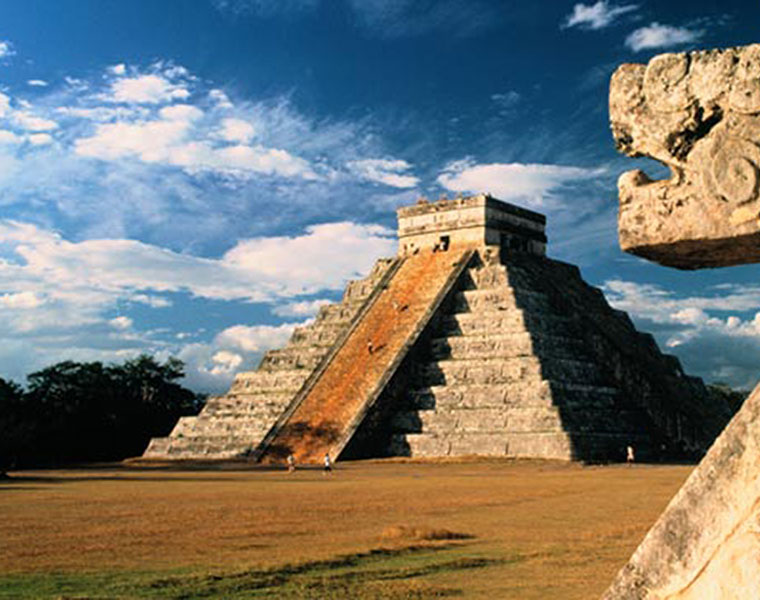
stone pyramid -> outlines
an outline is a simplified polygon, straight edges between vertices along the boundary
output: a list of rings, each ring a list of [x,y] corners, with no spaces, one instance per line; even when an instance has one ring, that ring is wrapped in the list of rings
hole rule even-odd
[[[349,283],[341,303],[324,307],[312,324],[296,331],[285,348],[268,352],[256,372],[240,373],[226,396],[211,398],[199,416],[182,418],[169,437],[152,440],[144,458],[195,459],[249,458],[275,463],[292,453],[300,463],[318,462],[325,453],[334,458],[483,455],[601,461],[624,459],[626,446],[633,445],[639,458],[653,460],[686,453],[702,454],[731,416],[727,408],[711,402],[700,379],[686,376],[676,358],[661,353],[651,335],[637,332],[627,315],[608,306],[601,291],[584,283],[576,267],[546,258],[545,216],[481,195],[399,208],[399,252],[397,258],[378,261],[367,279]]]

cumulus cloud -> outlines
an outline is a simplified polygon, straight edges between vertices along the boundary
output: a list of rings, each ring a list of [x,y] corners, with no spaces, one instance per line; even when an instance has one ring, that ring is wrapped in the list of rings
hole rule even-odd
[[[625,41],[625,45],[635,52],[648,49],[663,48],[692,43],[697,41],[704,35],[703,31],[665,25],[654,22],[645,27],[637,29],[628,36]]]
[[[152,104],[169,102],[178,99],[187,99],[190,95],[189,90],[182,85],[174,84],[160,74],[148,74],[130,78],[118,79],[112,82],[110,95],[106,95],[104,99],[114,102],[131,103],[147,103]]]
[[[28,292],[11,293],[0,295],[0,306],[11,309],[26,309],[37,308],[45,302],[34,293],[26,291]]]
[[[240,119],[230,118],[226,118],[221,121],[220,137],[228,141],[243,143],[248,143],[253,137],[255,133],[254,127],[246,121]]]
[[[302,323],[285,323],[276,326],[264,325],[249,326],[238,325],[225,329],[216,336],[214,342],[217,346],[236,349],[250,353],[260,353],[269,349],[284,346],[292,334],[295,327]]]
[[[314,300],[306,300],[276,305],[272,310],[272,314],[283,317],[310,317],[316,315],[321,307],[330,304],[330,301],[326,299],[318,299]]]
[[[52,136],[46,133],[38,133],[36,134],[30,134],[27,139],[28,139],[29,143],[35,146],[42,146],[50,144],[53,142]]]
[[[760,312],[756,311],[760,303],[760,287],[737,285],[715,290],[713,294],[683,297],[655,285],[618,280],[608,280],[603,287],[608,301],[617,308],[626,311],[637,323],[640,329],[653,332],[664,349],[676,352],[690,373],[699,375],[710,381],[723,381],[740,388],[753,387],[760,373]]]
[[[27,85],[34,87],[47,87],[48,83],[46,81],[38,79],[31,79],[27,81]]]
[[[600,0],[594,4],[587,5],[582,3],[575,4],[572,12],[565,20],[562,24],[561,28],[577,27],[594,30],[602,29],[609,26],[622,15],[629,13],[638,9],[638,5],[633,4],[621,5],[618,6],[609,4],[606,0]]]
[[[518,200],[535,207],[546,205],[552,198],[554,193],[569,183],[593,178],[602,174],[604,170],[545,164],[501,163],[477,164],[468,160],[448,164],[436,181],[447,190],[466,193],[489,193],[502,200]]]
[[[120,316],[109,320],[108,324],[115,329],[120,330],[124,330],[128,329],[132,327],[133,323],[132,319],[125,316]]]
[[[12,113],[12,120],[17,127],[29,131],[50,131],[58,128],[58,123],[52,120],[37,116],[28,111],[20,110]]]
[[[419,178],[404,173],[412,168],[410,164],[403,160],[383,159],[362,159],[364,160],[350,161],[347,165],[348,169],[365,180],[383,184],[389,186],[399,188],[411,188],[416,186],[419,182]]]
[[[367,273],[377,256],[391,255],[395,244],[382,227],[349,223],[334,223],[311,226],[301,236],[254,238],[240,241],[218,260],[180,254],[132,240],[88,240],[76,243],[66,241],[56,234],[28,224],[0,220],[0,238],[13,252],[13,260],[0,260],[0,290],[4,291],[5,305],[21,302],[26,309],[30,298],[47,298],[43,312],[33,318],[16,321],[11,318],[5,324],[11,330],[22,326],[25,330],[99,322],[101,314],[121,298],[151,304],[161,300],[150,300],[156,293],[183,292],[201,298],[217,300],[241,300],[267,302],[343,287],[346,280]]]

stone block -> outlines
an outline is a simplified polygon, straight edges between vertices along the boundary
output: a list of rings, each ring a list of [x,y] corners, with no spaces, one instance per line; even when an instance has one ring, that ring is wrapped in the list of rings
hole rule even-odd
[[[758,386],[678,492],[604,595],[602,600],[683,600],[760,598],[760,454],[760,386]]]
[[[612,131],[618,150],[630,156],[649,156],[669,167],[672,175],[669,180],[653,181],[639,169],[623,174],[618,181],[620,204],[618,224],[621,249],[665,265],[686,269],[734,265],[760,261],[760,103],[760,44],[745,47],[662,55],[652,58],[648,64],[624,64],[613,74],[610,86],[610,116]]]

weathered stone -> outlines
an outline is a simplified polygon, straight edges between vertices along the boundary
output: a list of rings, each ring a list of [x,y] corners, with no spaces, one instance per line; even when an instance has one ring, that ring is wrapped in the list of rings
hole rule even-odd
[[[630,156],[650,156],[670,168],[671,178],[655,182],[640,170],[623,173],[618,182],[620,205],[618,225],[621,249],[665,265],[686,269],[734,265],[760,261],[760,60],[760,44],[745,47],[655,56],[648,64],[623,64],[613,75],[610,87],[610,118],[617,149]]]
[[[760,387],[759,385],[679,491],[605,594],[603,600],[719,600],[760,598]]]
[[[257,371],[239,373],[227,394],[210,399],[200,416],[182,418],[169,438],[154,440],[145,456],[157,458],[224,458],[252,456],[275,461],[292,452],[299,461],[320,461],[326,451],[336,458],[396,455],[417,456],[451,456],[477,454],[581,460],[622,460],[626,445],[634,444],[641,458],[705,450],[727,419],[727,412],[709,402],[701,381],[685,377],[677,360],[662,354],[651,336],[637,332],[626,315],[610,308],[600,291],[584,283],[577,268],[544,257],[544,216],[481,196],[399,209],[399,226],[403,243],[395,260],[381,259],[366,279],[348,284],[341,303],[321,308],[313,324],[297,329],[284,349],[267,351]]]

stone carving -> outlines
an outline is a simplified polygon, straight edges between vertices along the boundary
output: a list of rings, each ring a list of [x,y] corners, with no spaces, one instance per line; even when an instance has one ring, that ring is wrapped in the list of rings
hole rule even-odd
[[[758,170],[760,166],[760,44],[742,48],[660,55],[645,65],[622,65],[612,77],[609,108],[617,147],[630,156],[648,155],[671,167],[672,180],[652,182],[639,170],[620,177],[620,239],[623,249],[681,269],[729,265],[760,261],[760,185]],[[602,600],[682,600],[760,598],[760,389],[759,385],[670,503],[606,593]]]
[[[753,393],[676,495],[604,596],[603,600],[710,600],[760,598],[760,466],[760,385]]]
[[[686,269],[732,265],[760,261],[760,79],[760,44],[746,47],[655,56],[648,64],[623,64],[613,75],[610,87],[610,116],[612,131],[618,150],[632,157],[649,156],[670,168],[670,179],[653,181],[641,169],[624,173],[618,181],[620,203],[619,218],[620,245],[623,250],[669,266]]]

